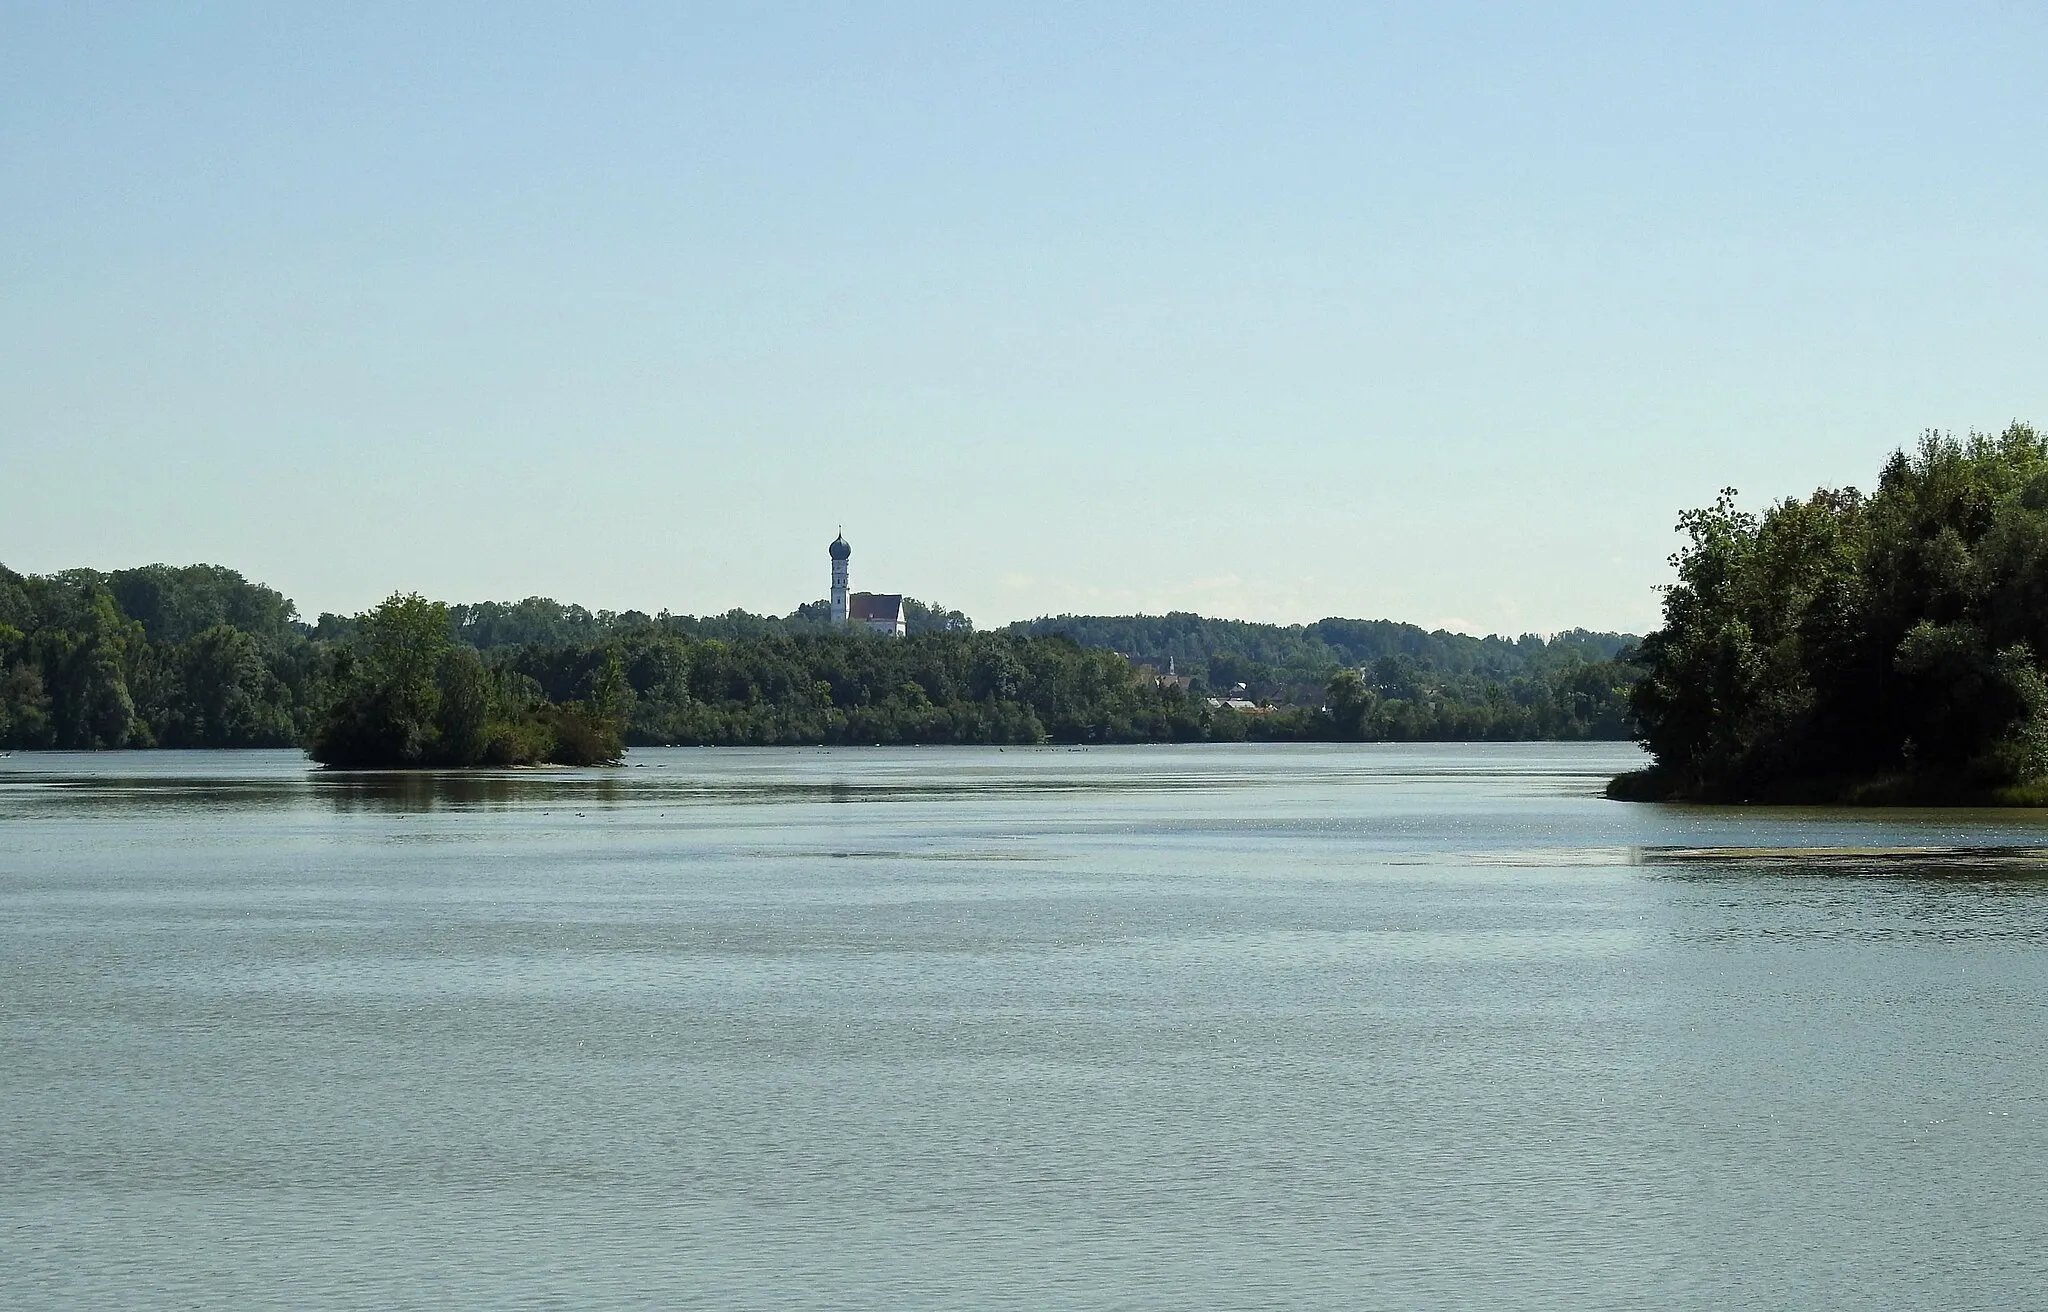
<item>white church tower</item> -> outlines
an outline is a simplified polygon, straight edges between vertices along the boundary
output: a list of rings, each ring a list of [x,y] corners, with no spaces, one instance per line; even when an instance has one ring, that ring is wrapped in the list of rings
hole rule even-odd
[[[849,561],[851,549],[841,533],[828,548],[832,563],[831,615],[834,625],[899,637],[907,636],[907,612],[902,594],[849,593]]]
[[[849,621],[849,567],[850,547],[844,539],[843,532],[830,544],[829,553],[831,560],[831,619],[834,624],[844,626]]]

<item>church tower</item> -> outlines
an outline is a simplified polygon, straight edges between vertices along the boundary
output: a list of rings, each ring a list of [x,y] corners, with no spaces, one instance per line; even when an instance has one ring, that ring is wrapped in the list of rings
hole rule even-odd
[[[831,559],[831,589],[830,598],[832,623],[843,626],[849,622],[849,567],[850,547],[844,539],[843,532],[828,546]]]

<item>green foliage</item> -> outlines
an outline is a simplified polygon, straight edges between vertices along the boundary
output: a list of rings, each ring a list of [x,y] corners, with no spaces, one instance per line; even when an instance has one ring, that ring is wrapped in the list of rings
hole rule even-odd
[[[51,704],[39,668],[25,662],[17,662],[0,669],[0,743],[10,747],[48,747],[55,745],[55,729],[51,714]],[[0,641],[8,635],[0,632]]]
[[[585,647],[528,646],[511,655],[506,665],[555,700],[576,699],[624,719],[628,741],[644,744],[954,743],[1115,742],[1204,739],[1218,718],[1236,719],[1196,698],[1142,684],[1128,663],[1110,653],[1086,651],[1069,642],[935,630],[899,640],[829,628],[744,641],[702,640],[652,632]]]
[[[1537,674],[1566,665],[1613,660],[1634,642],[1628,636],[1575,630],[1547,639],[1534,635],[1477,637],[1384,620],[1327,618],[1308,625],[1279,626],[1175,612],[1162,616],[1057,616],[1010,625],[1008,632],[1039,636],[1059,634],[1086,646],[1125,652],[1135,661],[1165,669],[1170,658],[1178,671],[1210,689],[1226,689],[1243,682],[1254,696],[1320,689],[1331,673],[1342,667],[1361,668],[1392,658],[1405,658],[1412,668],[1448,677],[1473,676],[1492,681]]]
[[[1365,736],[1371,711],[1377,698],[1358,671],[1346,668],[1333,673],[1326,685],[1326,709],[1336,736],[1348,740],[1359,740]]]
[[[1624,635],[1575,630],[1553,636],[1477,637],[1389,621],[1327,618],[1308,625],[1278,626],[1174,612],[1163,616],[1058,616],[1009,626],[1012,633],[1068,635],[1083,645],[1125,652],[1136,662],[1193,676],[1195,691],[1238,696],[1272,704],[1280,709],[1245,726],[1250,737],[1272,739],[1423,740],[1628,738],[1632,730],[1626,691],[1638,673],[1626,659],[1634,640]],[[1332,680],[1348,669],[1357,673],[1362,689]]]
[[[1473,639],[1379,621],[1327,620],[1290,629],[1184,616],[1052,620],[980,634],[962,612],[905,599],[910,636],[900,641],[831,626],[827,603],[813,601],[780,618],[737,611],[705,618],[587,610],[546,599],[446,606],[403,594],[364,614],[298,622],[291,601],[222,567],[155,565],[105,574],[81,570],[34,578],[0,569],[0,747],[232,747],[307,744],[322,761],[359,766],[602,762],[630,743],[985,743],[1627,736],[1625,692],[1632,668],[1610,660],[1622,641],[1613,635]],[[1250,714],[1212,705],[1208,695],[1250,681],[1277,708]],[[1192,691],[1156,684],[1116,651],[1197,675]]]
[[[111,748],[150,742],[150,726],[138,717],[129,685],[147,646],[140,625],[122,615],[101,577],[89,571],[73,571],[49,577],[21,576],[0,568],[0,671],[0,745],[84,749]]]
[[[219,566],[201,565],[179,567],[158,564],[108,573],[104,582],[122,613],[140,623],[150,643],[185,643],[204,632],[226,627],[260,639],[281,640],[290,636],[297,609],[290,600],[271,588],[247,582],[239,573]]]
[[[615,655],[602,664],[599,696],[590,703],[551,704],[532,682],[507,669],[489,667],[475,649],[454,641],[448,607],[414,594],[396,594],[361,619],[353,644],[339,650],[333,663],[333,697],[309,744],[310,755],[323,763],[349,768],[436,767],[527,764],[544,761],[583,765],[616,761],[622,752],[623,673]]]
[[[557,645],[598,641],[610,635],[622,618],[609,612],[592,613],[579,606],[561,604],[549,598],[531,597],[516,603],[488,602],[458,605],[447,608],[453,638],[483,650],[535,643]],[[648,617],[628,611],[629,622],[648,623]]]
[[[973,623],[964,613],[935,604],[928,604],[914,598],[904,597],[904,610],[907,633],[912,634],[931,632],[972,632]]]
[[[2016,423],[2000,434],[1955,438],[1929,432],[1913,453],[1895,453],[1869,498],[1849,488],[1780,502],[1758,517],[1735,509],[1732,490],[1679,520],[1688,544],[1672,558],[1679,578],[1665,598],[1665,626],[1641,644],[1647,673],[1632,693],[1642,739],[1657,758],[1651,775],[1623,786],[1632,795],[1741,799],[1843,795],[1946,798],[2039,784],[2048,770],[2048,689],[2040,659],[2048,650],[2048,443],[2032,426]]]
[[[224,623],[204,630],[159,656],[169,661],[170,688],[155,718],[157,740],[164,746],[224,747],[255,743],[270,745],[297,742],[302,728],[296,721],[290,690],[271,668],[256,637]]]
[[[1249,736],[1268,740],[1423,741],[1619,740],[1630,737],[1629,689],[1640,672],[1626,661],[1572,661],[1549,670],[1504,680],[1475,675],[1452,676],[1424,668],[1407,656],[1389,656],[1361,670],[1337,670],[1320,690],[1320,704],[1289,705],[1249,719]]]
[[[829,601],[806,602],[784,617],[760,615],[737,609],[719,615],[700,617],[660,613],[593,611],[534,596],[516,603],[480,602],[448,607],[453,637],[486,652],[507,648],[587,645],[623,638],[663,635],[703,640],[746,641],[831,628]],[[973,622],[961,612],[905,598],[905,612],[909,632],[971,632]],[[349,621],[324,615],[321,620],[339,637]]]
[[[629,742],[641,744],[959,743],[1214,741],[1309,739],[1626,737],[1627,666],[1579,661],[1504,684],[1466,675],[1453,698],[1410,662],[1391,667],[1393,698],[1357,670],[1337,670],[1327,683],[1327,703],[1246,714],[1141,676],[1131,663],[1112,652],[1087,649],[1063,638],[933,631],[899,640],[828,629],[746,641],[694,640],[649,632],[603,645],[525,647],[507,657],[507,667],[534,682],[548,698],[619,706]],[[607,692],[614,664],[626,676],[623,693]]]
[[[78,569],[49,576],[22,576],[0,567],[0,746],[85,749],[126,746],[214,747],[287,745],[299,741],[311,719],[309,704],[318,684],[318,655],[293,621],[294,607],[281,595],[220,567],[155,565],[107,574]]]

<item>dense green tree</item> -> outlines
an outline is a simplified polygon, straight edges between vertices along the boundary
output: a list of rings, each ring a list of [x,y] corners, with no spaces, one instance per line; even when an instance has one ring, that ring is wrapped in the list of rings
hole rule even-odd
[[[1470,675],[1495,680],[1538,673],[1565,665],[1611,661],[1635,641],[1627,636],[1574,630],[1547,639],[1534,635],[1477,637],[1383,620],[1325,619],[1306,625],[1279,626],[1175,612],[1162,616],[1059,616],[1012,624],[1007,631],[1035,636],[1062,634],[1085,646],[1121,651],[1135,660],[1164,668],[1170,658],[1181,673],[1191,674],[1211,689],[1226,689],[1241,682],[1260,692],[1312,686],[1318,692],[1335,668],[1364,668],[1390,658],[1406,658],[1413,667],[1449,677]]]
[[[0,569],[0,606],[8,617],[0,631],[0,668],[9,671],[8,745],[90,749],[120,747],[150,741],[149,727],[138,719],[128,681],[146,644],[139,625],[122,615],[101,578],[89,571],[73,571],[49,577],[21,576]]]
[[[22,661],[0,666],[0,746],[41,748],[55,745],[55,732],[51,705],[39,667]],[[0,645],[7,642],[8,632],[0,629]]]
[[[292,715],[288,691],[270,669],[257,640],[246,632],[224,623],[203,631],[172,650],[177,672],[174,706],[163,714],[158,739],[165,746],[222,747],[249,745],[284,746],[296,744],[300,733]]]
[[[448,608],[415,594],[396,594],[362,618],[357,639],[335,655],[332,700],[308,747],[315,760],[343,767],[385,767],[503,765],[548,761],[583,765],[618,759],[624,674],[615,654],[603,661],[599,704],[549,702],[532,682],[512,670],[491,670],[475,649],[454,641]]]
[[[907,597],[903,600],[907,632],[914,634],[930,632],[972,632],[973,622],[961,611]]]
[[[0,570],[0,688],[10,707],[0,719],[0,746],[274,746],[298,742],[310,722],[322,661],[282,596],[217,566],[152,566],[106,574],[82,569],[37,578]]]
[[[1830,489],[1770,506],[1760,517],[1737,510],[1732,492],[1679,520],[1687,545],[1672,559],[1679,579],[1666,595],[1664,627],[1644,640],[1639,658],[1648,672],[1633,691],[1633,708],[1656,767],[1616,786],[1621,795],[1727,798],[2013,796],[2048,773],[2048,687],[2040,665],[2048,640],[2048,443],[2032,426],[2016,423],[1998,435],[1926,435],[1913,453],[1895,453],[1872,495]]]
[[[440,763],[447,749],[438,719],[442,701],[443,657],[455,652],[445,607],[414,594],[396,594],[364,617],[358,642],[337,652],[334,665],[336,696],[309,747],[316,759],[339,765],[418,765]],[[459,677],[459,664],[446,661],[449,671]]]
[[[226,627],[257,638],[276,640],[286,637],[296,616],[295,604],[274,589],[251,583],[234,570],[208,565],[177,567],[158,564],[106,574],[105,585],[123,614],[139,623],[150,642],[181,643],[188,641],[205,631]]]
[[[1357,740],[1365,738],[1375,696],[1357,670],[1346,668],[1333,673],[1326,685],[1326,709],[1338,739]]]

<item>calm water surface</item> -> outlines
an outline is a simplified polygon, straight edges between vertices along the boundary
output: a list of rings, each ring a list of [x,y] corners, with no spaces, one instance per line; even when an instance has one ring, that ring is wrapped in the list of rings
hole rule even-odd
[[[1610,804],[1596,794],[1632,747],[1511,745],[1430,747],[634,752],[625,768],[455,777],[315,774],[296,753],[22,754],[0,761],[0,1305],[19,1307],[701,1306],[706,1307],[2016,1307],[2048,1305],[2048,857],[2048,820],[2018,812],[1733,811]]]

